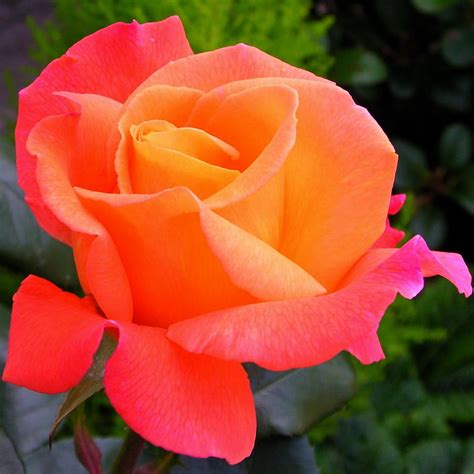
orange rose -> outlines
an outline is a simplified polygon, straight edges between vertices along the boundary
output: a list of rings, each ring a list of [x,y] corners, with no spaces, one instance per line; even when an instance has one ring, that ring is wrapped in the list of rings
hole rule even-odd
[[[470,277],[460,255],[431,253],[419,236],[397,249],[401,235],[386,223],[397,157],[385,134],[366,110],[355,105],[349,94],[331,82],[288,65],[250,46],[239,45],[193,56],[177,17],[156,24],[115,24],[80,41],[62,57],[50,64],[33,84],[21,92],[17,136],[18,171],[26,199],[44,230],[72,247],[85,298],[80,299],[39,278],[28,276],[15,297],[8,360],[3,380],[48,393],[65,391],[77,384],[88,369],[106,328],[118,336],[118,347],[106,365],[104,384],[108,398],[130,427],[152,443],[190,455],[224,457],[234,464],[250,454],[255,438],[255,413],[249,383],[240,362],[251,361],[269,369],[279,370],[321,363],[346,349],[366,364],[384,357],[375,332],[383,314],[398,292],[410,299],[423,288],[423,275],[442,274],[467,295],[471,292]],[[392,200],[392,213],[403,203],[399,195]]]

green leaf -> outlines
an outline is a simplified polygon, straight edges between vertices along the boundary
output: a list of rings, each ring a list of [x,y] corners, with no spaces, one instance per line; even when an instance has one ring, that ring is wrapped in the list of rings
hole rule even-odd
[[[422,13],[433,14],[440,12],[454,5],[458,4],[461,0],[412,0],[413,5]]]
[[[374,52],[361,48],[354,48],[340,51],[336,54],[335,63],[330,73],[330,78],[343,85],[364,86],[368,86],[377,84],[384,81],[387,77],[388,73],[387,67],[381,58]]]
[[[439,148],[440,158],[441,164],[448,169],[459,169],[468,163],[472,152],[472,143],[471,130],[461,123],[454,123],[445,128],[441,136]]]
[[[12,160],[0,154],[0,257],[4,263],[11,265],[31,273],[36,273],[51,279],[67,287],[78,286],[73,258],[69,248],[51,238],[43,231],[39,227],[30,210],[24,202],[22,191],[18,188],[15,166]]]
[[[399,160],[396,177],[396,184],[401,189],[415,189],[421,186],[428,175],[428,166],[425,154],[419,147],[408,141],[400,139],[396,139],[392,141],[394,147],[399,156]]]
[[[274,434],[288,435],[303,434],[313,425],[334,412],[355,394],[355,377],[352,369],[344,356],[340,355],[324,364],[308,368],[279,372],[266,371],[255,365],[247,364],[246,369],[250,378],[256,406],[258,422],[258,433],[261,438]]]
[[[103,388],[103,376],[106,363],[116,348],[117,342],[114,338],[105,334],[94,357],[93,363],[91,367],[79,384],[69,391],[52,424],[49,439],[51,444],[56,430],[62,421],[76,408],[86,400]]]
[[[179,456],[179,464],[171,468],[171,474],[290,474],[319,474],[315,463],[314,450],[308,441],[307,437],[276,437],[258,441],[250,457],[238,465],[231,466],[223,460],[217,459],[198,459],[185,456]]]
[[[447,32],[443,38],[441,45],[441,52],[445,60],[450,64],[457,67],[465,67],[473,63],[474,63],[474,29],[472,28],[464,28]]]
[[[474,179],[474,164],[471,164],[464,170],[460,177],[456,187],[451,193],[451,197],[457,201],[466,211],[472,215],[474,215],[474,185],[473,187]]]
[[[316,466],[314,451],[308,440],[305,436],[291,438],[283,437],[268,438],[259,442],[248,462],[249,466],[248,470],[249,474],[285,474],[289,473],[296,474],[318,474],[318,470]]]
[[[17,454],[11,441],[3,430],[0,427],[0,473],[23,473],[24,469],[22,464]]]
[[[407,454],[407,458],[408,474],[444,474],[457,472],[456,467],[460,461],[462,446],[458,440],[433,440],[419,443],[412,448]]]
[[[446,237],[448,227],[444,213],[439,208],[432,206],[425,206],[416,214],[411,223],[411,229],[413,233],[422,235],[432,249],[439,247]]]

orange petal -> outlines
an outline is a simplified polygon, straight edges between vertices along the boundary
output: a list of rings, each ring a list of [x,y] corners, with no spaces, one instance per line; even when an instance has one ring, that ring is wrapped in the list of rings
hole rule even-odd
[[[136,89],[135,94],[144,88],[159,84],[166,84],[176,86],[185,86],[207,91],[231,82],[262,77],[277,77],[296,78],[328,83],[332,83],[325,79],[318,77],[307,71],[294,67],[275,58],[254,47],[243,44],[227,47],[187,57],[170,63],[153,74]]]
[[[107,97],[91,94],[81,94],[69,92],[58,92],[57,94],[70,100],[79,115],[78,121],[75,132],[75,145],[68,163],[68,173],[71,184],[90,189],[107,192],[113,190],[116,185],[116,177],[112,161],[105,159],[107,152],[107,141],[110,133],[117,123],[122,104]]]
[[[92,292],[98,303],[107,316],[112,319],[129,320],[132,314],[132,302],[127,278],[113,242],[101,224],[83,208],[71,186],[68,175],[68,164],[75,149],[78,115],[48,117],[40,121],[31,132],[27,145],[29,152],[37,158],[37,179],[44,202],[59,220],[74,233],[85,234],[95,237],[81,247],[79,256],[75,250],[76,261],[81,267],[78,272],[85,287]],[[91,270],[100,267],[100,273]]]
[[[288,80],[300,96],[300,106],[297,113],[298,123],[296,144],[287,161],[285,168],[285,233],[279,250],[301,266],[331,291],[338,282],[347,271],[371,246],[384,230],[397,161],[397,157],[392,146],[379,126],[366,110],[355,105],[349,94],[336,86],[308,81]]]
[[[126,193],[132,193],[132,187],[130,182],[128,158],[133,152],[133,140],[129,130],[132,125],[139,125],[144,122],[155,120],[167,121],[177,127],[184,125],[197,99],[201,96],[203,92],[183,87],[156,86],[144,90],[133,99],[125,108],[119,121],[119,133],[110,135],[108,147],[110,153],[115,154],[115,167],[118,177],[118,185],[121,192]]]
[[[186,188],[175,188],[152,196],[140,195],[117,195],[98,193],[78,189],[77,193],[86,208],[104,224],[114,239],[130,280],[135,306],[135,323],[166,327],[174,322],[192,317],[210,310],[242,305],[261,299],[282,299],[306,295],[320,294],[325,291],[312,277],[265,243],[230,223],[202,205],[200,201]]]
[[[295,115],[298,105],[298,97],[293,90],[285,86],[272,85],[247,89],[223,98],[221,103],[205,122],[197,125],[240,150],[239,160],[230,161],[228,166],[237,167],[243,171],[232,183],[206,200],[207,206],[218,211],[222,216],[273,246],[278,247],[282,227],[284,186],[283,173],[284,164],[290,151],[294,145],[296,134],[296,120]]]

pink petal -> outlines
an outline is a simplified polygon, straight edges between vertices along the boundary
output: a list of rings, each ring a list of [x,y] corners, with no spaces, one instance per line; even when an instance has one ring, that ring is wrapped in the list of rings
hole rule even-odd
[[[272,370],[283,370],[295,367],[304,367],[324,362],[343,350],[353,350],[365,360],[380,358],[380,350],[373,341],[373,336],[383,315],[398,293],[408,298],[414,297],[423,287],[423,275],[440,274],[451,281],[468,296],[471,292],[469,271],[459,256],[450,254],[432,254],[421,237],[416,237],[399,249],[375,249],[370,251],[356,264],[339,289],[333,293],[315,297],[255,304],[218,311],[177,323],[169,327],[167,336],[190,352],[203,353],[229,360],[250,361]],[[363,341],[368,337],[372,337],[370,341]],[[363,352],[361,344],[366,344]]]
[[[53,95],[57,91],[66,91],[101,95],[123,102],[137,86],[151,74],[170,61],[192,54],[179,18],[172,17],[163,21],[141,25],[135,22],[130,24],[116,23],[83,39],[70,48],[65,55],[51,63],[31,85],[20,92],[18,121],[16,131],[17,156],[20,186],[26,191],[26,199],[43,228],[60,240],[70,243],[70,238],[66,229],[43,203],[36,179],[36,161],[28,152],[25,145],[29,134],[34,125],[44,117],[69,112],[69,106],[63,98]]]
[[[105,371],[105,389],[111,403],[129,426],[148,441],[165,449],[197,457],[213,456],[226,458],[233,465],[249,455],[253,447],[256,429],[256,418],[253,400],[247,376],[240,364],[218,360],[208,356],[190,354],[168,340],[163,329],[120,323],[120,339],[117,349],[108,362]]]

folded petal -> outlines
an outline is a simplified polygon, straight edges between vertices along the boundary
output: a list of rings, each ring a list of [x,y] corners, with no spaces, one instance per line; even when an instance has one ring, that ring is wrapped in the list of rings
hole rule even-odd
[[[68,91],[101,95],[123,102],[135,88],[151,74],[170,61],[192,54],[179,18],[173,17],[164,21],[140,25],[135,22],[130,24],[116,23],[83,39],[70,48],[66,54],[51,63],[31,85],[20,92],[18,121],[16,131],[17,156],[20,185],[26,193],[26,200],[32,209],[41,225],[53,236],[70,244],[70,236],[66,228],[43,203],[36,179],[36,160],[26,150],[26,142],[29,134],[34,125],[46,116],[67,113],[70,107],[63,98],[52,95],[57,91]]]
[[[217,309],[243,305],[262,299],[282,299],[323,293],[325,289],[306,272],[265,243],[209,210],[187,188],[176,188],[154,195],[117,195],[98,193],[78,189],[77,193],[85,207],[104,224],[116,244],[131,284],[135,310],[134,322],[155,326],[166,327],[175,322]]]
[[[220,94],[220,105],[214,101],[215,93],[210,99],[216,107],[209,116],[198,118],[200,108],[209,103],[205,100],[199,101],[193,111],[194,116],[190,121],[193,125],[203,129],[236,148],[240,154],[238,159],[228,161],[227,167],[240,169],[241,174],[227,186],[206,200],[206,205],[240,227],[275,247],[279,246],[283,224],[285,183],[284,178],[284,168],[287,158],[295,143],[296,135],[296,111],[298,107],[298,97],[294,90],[284,85],[264,85],[260,87],[251,87],[230,95]],[[245,116],[245,120],[237,119]]]
[[[107,160],[107,143],[110,132],[117,126],[119,114],[122,108],[122,104],[108,97],[92,94],[82,94],[67,92],[60,92],[56,94],[71,101],[72,108],[78,115],[75,131],[75,140],[68,163],[68,176],[72,185],[79,186],[98,191],[110,192],[116,188],[116,179],[113,160]]]
[[[104,382],[107,395],[115,408],[129,426],[148,441],[165,449],[197,457],[206,457],[210,456],[226,458],[233,465],[249,455],[253,447],[256,430],[256,420],[254,404],[247,375],[239,363],[222,361],[208,356],[190,354],[168,340],[163,329],[119,323],[120,337],[118,347],[106,365]]]
[[[50,282],[34,276],[30,276],[25,279],[14,297],[9,339],[8,357],[2,380],[37,391],[47,393],[55,393],[67,391],[79,382],[92,364],[93,356],[98,348],[103,334],[105,319],[98,315],[92,302],[87,298],[81,299],[69,293],[63,292]]]
[[[134,142],[134,155],[130,165],[131,183],[134,193],[150,194],[178,186],[183,186],[187,187],[200,198],[204,199],[216,193],[229,184],[239,176],[239,172],[207,163],[189,155],[157,146],[152,143],[142,142]]]
[[[108,317],[113,319],[130,320],[132,313],[132,302],[128,280],[113,242],[103,226],[82,207],[70,183],[68,165],[75,152],[76,134],[80,115],[74,114],[47,117],[39,122],[31,132],[28,142],[28,149],[37,159],[37,181],[40,187],[43,201],[54,214],[58,220],[70,229],[74,243],[82,243],[74,249],[79,275],[85,291],[93,294],[99,305]],[[91,270],[100,267],[100,273]],[[80,239],[77,234],[88,236]]]
[[[248,89],[270,87],[288,87],[294,90],[298,97],[296,141],[287,158],[284,171],[285,181],[283,233],[278,249],[310,274],[329,290],[333,290],[343,276],[351,267],[374,243],[384,230],[396,166],[397,158],[393,148],[384,133],[366,110],[355,105],[348,93],[331,83],[278,77],[236,81],[218,87],[202,97],[196,104],[190,118],[189,124],[206,123],[206,118],[212,116],[226,97],[231,97]]]
[[[143,90],[132,99],[123,110],[119,122],[119,130],[116,134],[112,134],[109,139],[109,153],[115,155],[115,167],[118,177],[119,190],[123,193],[132,193],[132,186],[130,180],[130,168],[129,157],[133,157],[134,153],[133,146],[133,138],[130,130],[132,126],[138,126],[144,122],[155,121],[169,122],[172,126],[179,127],[185,124],[197,100],[202,95],[201,91],[184,87],[155,86]]]
[[[316,297],[255,304],[218,311],[174,324],[168,328],[168,337],[189,351],[231,360],[254,362],[270,370],[283,370],[296,367],[304,367],[324,362],[343,350],[351,350],[365,362],[377,359],[382,354],[373,336],[385,311],[399,293],[408,298],[414,297],[423,287],[423,274],[439,274],[449,279],[467,295],[471,292],[469,272],[459,256],[432,255],[421,237],[416,237],[399,249],[373,249],[352,269],[350,277],[345,277],[345,285],[333,293]]]

